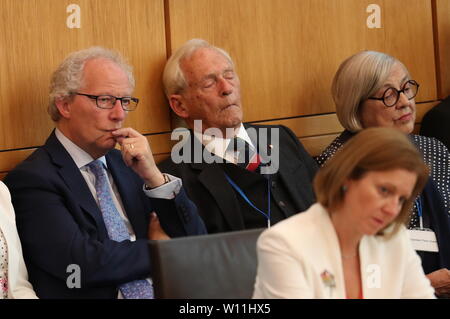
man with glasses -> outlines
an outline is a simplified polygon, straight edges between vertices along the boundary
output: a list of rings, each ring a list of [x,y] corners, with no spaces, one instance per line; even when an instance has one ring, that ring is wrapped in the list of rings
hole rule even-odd
[[[153,298],[153,291],[150,278],[150,258],[147,243],[148,239],[158,239],[198,234],[206,232],[203,223],[197,214],[196,206],[186,197],[180,179],[161,173],[155,164],[147,139],[132,128],[121,128],[127,113],[136,109],[139,100],[133,96],[134,80],[131,70],[118,53],[99,47],[95,47],[73,53],[67,57],[54,73],[51,79],[49,113],[57,126],[42,147],[37,150],[6,177],[5,182],[10,189],[17,216],[17,223],[31,282],[40,298]],[[121,146],[122,152],[114,149],[117,143]]]

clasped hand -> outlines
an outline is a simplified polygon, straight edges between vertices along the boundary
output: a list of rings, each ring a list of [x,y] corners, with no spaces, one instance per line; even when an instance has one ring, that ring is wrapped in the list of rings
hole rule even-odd
[[[147,138],[132,128],[122,128],[112,132],[113,135],[121,147],[122,156],[125,163],[128,167],[130,167],[143,179],[147,186],[154,188],[164,184],[164,177],[157,167],[155,163],[151,149],[149,144]]]

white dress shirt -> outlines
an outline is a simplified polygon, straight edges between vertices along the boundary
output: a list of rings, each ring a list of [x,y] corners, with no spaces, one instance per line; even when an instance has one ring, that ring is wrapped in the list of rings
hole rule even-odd
[[[248,143],[254,148],[255,148],[246,130],[242,123],[241,124],[236,135],[229,138],[222,138],[222,137],[206,135],[200,132],[194,131],[194,135],[205,147],[209,152],[214,154],[232,163],[237,163],[239,153],[227,149],[230,142],[236,136],[244,140]]]

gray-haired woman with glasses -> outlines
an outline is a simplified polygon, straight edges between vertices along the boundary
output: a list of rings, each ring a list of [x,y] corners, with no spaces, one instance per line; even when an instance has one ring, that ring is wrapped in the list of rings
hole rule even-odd
[[[420,84],[413,80],[405,66],[397,59],[387,54],[371,51],[362,51],[346,59],[340,66],[333,80],[332,87],[332,94],[336,107],[337,116],[345,131],[332,142],[316,160],[321,166],[340,149],[342,145],[358,132],[368,127],[393,127],[409,135],[411,140],[419,150],[430,169],[430,179],[422,194],[416,199],[410,219],[408,228],[413,229],[411,236],[417,250],[422,259],[422,265],[438,295],[445,296],[450,296],[450,232],[450,167],[449,163],[450,157],[449,150],[437,139],[412,134],[416,116],[416,106],[414,98],[417,94]],[[422,240],[428,240],[430,245],[423,247],[416,245]]]

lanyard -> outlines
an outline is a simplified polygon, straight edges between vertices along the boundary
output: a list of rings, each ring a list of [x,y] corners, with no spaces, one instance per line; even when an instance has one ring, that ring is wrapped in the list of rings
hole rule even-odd
[[[267,220],[267,227],[269,228],[271,227],[270,220],[271,213],[270,200],[271,195],[270,190],[270,182],[269,178],[267,182],[268,188],[267,186],[268,192],[268,212],[266,213],[256,207],[248,198],[239,186],[237,186],[233,180],[226,174],[225,175],[225,176],[230,184],[247,203],[253,208],[264,216]]]
[[[423,225],[422,208],[422,201],[421,196],[419,196],[416,201],[417,211],[418,211],[419,223],[420,229],[423,229]]]

